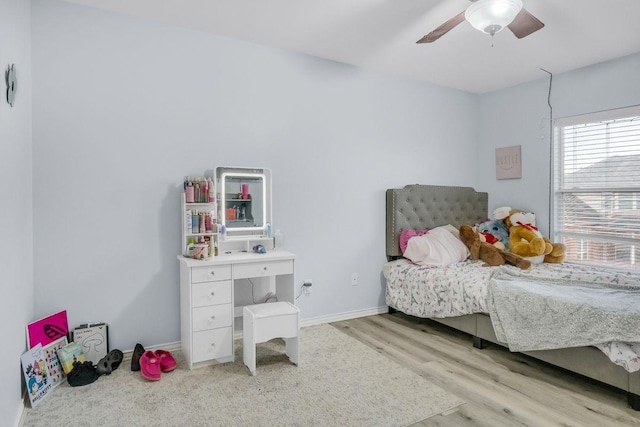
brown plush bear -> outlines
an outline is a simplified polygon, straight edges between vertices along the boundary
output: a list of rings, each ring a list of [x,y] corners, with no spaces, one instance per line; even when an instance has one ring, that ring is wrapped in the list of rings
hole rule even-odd
[[[566,250],[566,246],[561,243],[553,243],[549,241],[546,237],[542,237],[546,242],[552,245],[553,249],[550,253],[545,255],[544,260],[545,263],[563,263],[565,259]]]
[[[469,249],[471,254],[470,258],[474,260],[479,259],[485,262],[489,266],[499,266],[508,263],[525,270],[531,268],[531,261],[523,258],[522,256],[501,250],[494,246],[481,240],[480,235],[477,230],[468,225],[462,225],[459,230],[461,239]]]
[[[535,214],[505,207],[496,209],[493,216],[497,219],[502,219],[509,230],[509,251],[516,254],[526,257],[544,256],[544,262],[551,263],[562,263],[565,258],[566,249],[565,245],[558,243],[553,243],[547,238],[540,233],[535,225]]]

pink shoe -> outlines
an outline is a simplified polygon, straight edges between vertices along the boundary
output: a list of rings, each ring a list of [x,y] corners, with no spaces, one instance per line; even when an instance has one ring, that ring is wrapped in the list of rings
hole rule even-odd
[[[169,351],[161,350],[156,350],[155,353],[156,357],[160,359],[160,366],[162,372],[170,372],[176,368],[177,364],[174,358]]]
[[[161,375],[160,358],[155,355],[154,352],[148,350],[144,352],[139,361],[141,374],[145,379],[152,381],[156,381],[161,379]]]

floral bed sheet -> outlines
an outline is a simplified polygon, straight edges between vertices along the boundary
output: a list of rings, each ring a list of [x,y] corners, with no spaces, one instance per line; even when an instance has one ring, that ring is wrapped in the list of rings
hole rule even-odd
[[[482,261],[467,261],[443,267],[429,267],[419,266],[405,259],[400,259],[384,264],[384,275],[387,280],[386,303],[398,310],[410,315],[426,318],[437,318],[452,317],[476,313],[489,313],[489,280],[497,268],[512,270],[515,274],[548,277],[554,276],[594,282],[594,277],[600,277],[598,269],[568,264],[538,264],[528,273],[511,266],[493,267],[483,267]],[[631,372],[640,371],[640,343],[609,342],[596,345],[612,362]]]
[[[401,259],[384,264],[384,275],[387,280],[386,303],[391,306],[407,314],[419,317],[440,318],[458,316],[475,313],[488,313],[487,301],[488,291],[487,283],[494,267],[482,267],[483,263],[479,261],[468,261],[452,264],[442,267],[433,267],[419,266],[405,259]]]

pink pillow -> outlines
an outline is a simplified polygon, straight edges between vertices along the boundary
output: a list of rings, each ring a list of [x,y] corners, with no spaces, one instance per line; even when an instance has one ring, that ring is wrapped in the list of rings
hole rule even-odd
[[[407,245],[410,238],[426,234],[429,230],[420,230],[406,229],[401,232],[399,239],[399,244],[401,251],[403,255],[406,250]]]

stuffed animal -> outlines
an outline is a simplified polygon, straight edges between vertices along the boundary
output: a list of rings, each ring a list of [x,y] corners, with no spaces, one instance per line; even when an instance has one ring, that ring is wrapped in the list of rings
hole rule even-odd
[[[513,253],[526,257],[531,257],[544,256],[544,262],[553,263],[562,263],[564,260],[566,248],[563,244],[553,243],[539,232],[536,226],[535,218],[535,214],[530,212],[525,212],[507,207],[495,209],[494,214],[495,219],[502,219],[509,230],[509,250]]]
[[[480,233],[474,228],[468,225],[462,225],[459,230],[460,232],[460,238],[470,250],[470,258],[474,260],[480,259],[485,262],[485,265],[492,266],[499,266],[508,263],[525,270],[531,268],[531,261],[525,259],[521,256],[501,250],[490,244],[481,240]]]
[[[499,220],[487,220],[476,225],[476,229],[480,234],[482,239],[488,243],[493,245],[499,249],[506,251],[509,239],[509,233],[507,228],[503,221]]]

